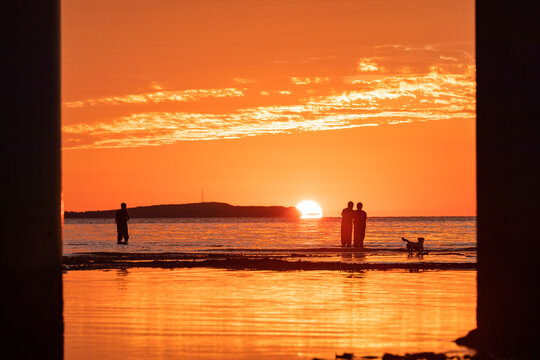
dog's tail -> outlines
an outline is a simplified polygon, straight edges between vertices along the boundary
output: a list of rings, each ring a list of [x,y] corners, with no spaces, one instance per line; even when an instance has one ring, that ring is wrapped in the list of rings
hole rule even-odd
[[[402,241],[404,241],[408,242],[410,240],[405,239],[407,238],[402,237],[402,239],[401,237]]]

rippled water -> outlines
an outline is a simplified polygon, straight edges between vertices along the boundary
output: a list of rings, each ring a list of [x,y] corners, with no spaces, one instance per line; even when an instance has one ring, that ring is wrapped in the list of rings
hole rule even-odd
[[[131,269],[108,271],[69,271],[64,276],[65,359],[308,359],[317,358],[334,359],[336,353],[353,352],[357,356],[429,351],[454,353],[464,351],[451,341],[475,328],[476,288],[476,273],[472,271],[432,271],[415,273],[400,271],[372,271],[357,273],[317,271],[309,272],[232,271],[211,269]]]
[[[64,254],[101,251],[128,252],[165,252],[236,251],[266,249],[304,249],[334,247],[340,245],[340,218],[307,219],[243,218],[218,218],[184,219],[132,219],[129,223],[130,240],[128,246],[116,244],[116,228],[112,219],[66,219],[64,226]],[[403,249],[402,236],[414,240],[418,237],[426,238],[425,247],[431,250],[446,251],[474,250],[476,243],[476,217],[389,217],[387,218],[368,218],[365,245],[370,250],[382,250]]]

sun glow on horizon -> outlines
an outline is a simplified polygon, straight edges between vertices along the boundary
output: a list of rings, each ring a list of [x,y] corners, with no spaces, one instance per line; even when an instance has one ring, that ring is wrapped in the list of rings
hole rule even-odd
[[[305,219],[308,218],[322,218],[322,210],[320,206],[315,202],[311,200],[305,200],[301,202],[295,207],[302,213],[301,218]]]

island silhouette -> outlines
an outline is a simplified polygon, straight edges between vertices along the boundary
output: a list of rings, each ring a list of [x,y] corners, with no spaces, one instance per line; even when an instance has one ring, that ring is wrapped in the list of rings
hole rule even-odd
[[[300,218],[301,214],[299,210],[294,207],[274,206],[236,206],[225,203],[217,202],[205,202],[203,203],[174,204],[130,207],[128,211],[131,218],[200,218],[207,217],[211,218],[220,217],[270,217],[293,218]],[[81,212],[66,211],[63,216],[67,219],[72,218],[114,218],[116,209],[112,210],[87,211]]]

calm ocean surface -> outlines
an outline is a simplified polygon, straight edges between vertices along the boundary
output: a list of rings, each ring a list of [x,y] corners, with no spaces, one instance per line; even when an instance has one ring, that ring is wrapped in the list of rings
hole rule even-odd
[[[182,218],[170,219],[161,218],[157,219],[132,219],[129,223],[130,240],[128,245],[116,245],[116,229],[113,219],[66,219],[64,226],[64,255],[93,252],[237,252],[264,252],[284,250],[302,250],[307,251],[325,248],[339,249],[340,239],[340,218],[305,219],[251,218]],[[365,243],[367,260],[376,261],[400,261],[405,259],[402,254],[405,244],[400,237],[405,237],[411,240],[421,237],[426,238],[425,247],[429,252],[429,256],[424,256],[423,261],[433,261],[468,262],[475,261],[476,251],[476,217],[375,217],[368,219]]]

